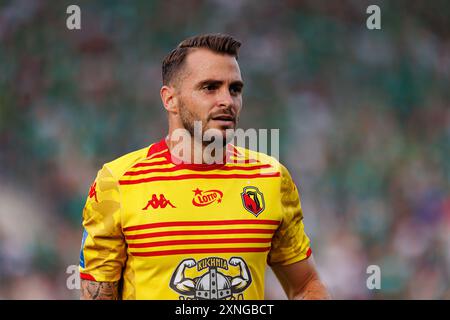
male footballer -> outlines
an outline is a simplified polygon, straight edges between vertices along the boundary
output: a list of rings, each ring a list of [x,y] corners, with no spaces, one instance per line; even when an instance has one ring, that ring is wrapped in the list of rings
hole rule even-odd
[[[80,257],[81,299],[237,299],[264,299],[264,282],[266,265],[270,265],[279,280],[289,299],[329,299],[329,295],[316,270],[308,236],[305,232],[302,211],[298,191],[287,169],[274,158],[265,154],[232,145],[227,132],[236,128],[242,106],[243,83],[237,59],[240,43],[231,36],[219,34],[208,34],[189,38],[180,43],[163,61],[162,70],[163,85],[159,93],[168,116],[168,134],[159,141],[139,150],[132,152],[104,165],[91,186],[83,214],[83,233]],[[212,130],[221,134],[224,140],[219,149],[211,153],[203,152],[199,163],[195,146],[205,152],[209,143],[195,136],[195,123],[199,123],[202,132]],[[180,132],[189,132],[188,139],[180,139]],[[222,161],[209,161],[218,155]]]

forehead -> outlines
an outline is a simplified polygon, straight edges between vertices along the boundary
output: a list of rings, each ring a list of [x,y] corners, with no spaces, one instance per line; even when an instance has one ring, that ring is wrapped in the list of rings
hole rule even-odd
[[[188,54],[185,61],[185,67],[186,76],[185,80],[188,80],[194,82],[210,79],[228,82],[237,81],[242,81],[241,76],[240,69],[236,59],[230,55],[217,53],[205,48],[192,49]]]

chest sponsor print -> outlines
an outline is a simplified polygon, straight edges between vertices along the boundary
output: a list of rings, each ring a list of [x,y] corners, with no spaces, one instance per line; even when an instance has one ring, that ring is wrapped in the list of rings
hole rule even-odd
[[[181,261],[174,271],[169,284],[170,288],[179,294],[179,300],[203,300],[207,299],[216,300],[243,300],[245,290],[250,286],[252,279],[250,271],[244,259],[240,257],[232,257],[228,260],[218,257],[209,257],[197,261],[192,258],[185,259]],[[186,275],[188,270],[195,270],[195,276],[191,277]]]

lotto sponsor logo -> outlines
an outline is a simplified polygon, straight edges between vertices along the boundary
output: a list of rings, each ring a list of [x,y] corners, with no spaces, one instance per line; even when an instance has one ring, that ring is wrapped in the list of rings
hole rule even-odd
[[[215,203],[220,204],[222,200],[223,196],[223,193],[219,190],[215,189],[213,190],[209,190],[203,191],[198,188],[195,190],[193,190],[194,194],[194,198],[192,200],[193,205],[200,207],[206,206]]]

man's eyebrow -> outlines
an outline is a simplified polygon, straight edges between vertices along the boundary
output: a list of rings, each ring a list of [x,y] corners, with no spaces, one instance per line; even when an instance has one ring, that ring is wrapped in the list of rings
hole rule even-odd
[[[206,85],[220,85],[224,82],[220,80],[209,79],[205,79],[207,80],[200,81],[198,84],[198,87],[202,87]]]
[[[224,83],[225,82],[221,80],[209,79],[205,79],[207,80],[200,81],[197,86],[200,87],[202,87],[206,85],[220,85]],[[238,86],[243,87],[244,85],[244,83],[242,81],[238,80],[234,81],[229,85],[234,86]]]
[[[244,85],[243,81],[239,80],[235,81],[234,81],[230,84],[233,86],[237,86],[242,88]]]

